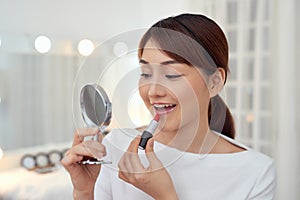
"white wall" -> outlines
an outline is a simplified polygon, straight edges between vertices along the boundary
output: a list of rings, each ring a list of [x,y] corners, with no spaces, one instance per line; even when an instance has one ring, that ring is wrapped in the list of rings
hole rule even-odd
[[[274,89],[276,108],[276,122],[274,131],[277,133],[277,144],[275,156],[275,160],[277,165],[278,177],[278,199],[299,199],[300,162],[299,151],[299,143],[300,139],[299,132],[299,111],[299,107],[296,102],[298,96],[299,99],[299,80],[297,74],[299,71],[297,64],[299,61],[297,50],[299,45],[298,41],[297,32],[300,30],[297,27],[296,6],[300,6],[298,2],[296,5],[296,0],[289,0],[283,1],[277,0],[274,5],[274,23],[275,21],[273,32],[274,32],[273,45],[273,64],[276,77],[274,80]]]
[[[300,51],[298,47],[299,47],[300,43],[300,37],[298,37],[300,34],[300,20],[296,20],[296,48],[297,46],[296,55],[296,60],[295,62],[297,67],[296,68],[296,74],[300,75]],[[296,83],[296,92],[297,98],[296,102],[300,102],[300,82],[299,79]],[[298,12],[299,8],[300,8],[300,1],[296,1],[296,5],[294,9],[298,11],[296,11],[295,10],[296,15],[296,19],[300,19],[300,12]],[[298,103],[297,105],[296,112],[299,113],[300,113],[300,104]],[[298,114],[297,117],[296,121],[299,122],[300,122],[300,114]],[[297,130],[300,130],[300,123],[297,123]],[[299,156],[300,154],[300,149],[299,151]],[[300,182],[300,177],[299,180]]]
[[[65,0],[40,0],[42,1],[30,0],[23,1],[15,0],[1,0],[0,5],[0,34],[19,34],[30,35],[45,34],[52,38],[69,39],[78,40],[87,37],[101,40],[119,33],[137,28],[142,28],[147,27],[155,21],[163,17],[185,11],[189,6],[189,1],[183,0],[174,1],[170,0],[163,0],[165,1],[155,0],[150,1],[144,0],[129,0],[131,1],[115,0],[108,1],[102,0],[87,0],[83,1]]]

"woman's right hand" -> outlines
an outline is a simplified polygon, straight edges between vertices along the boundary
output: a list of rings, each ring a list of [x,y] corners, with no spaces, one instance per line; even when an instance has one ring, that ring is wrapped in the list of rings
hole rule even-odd
[[[77,163],[82,160],[84,156],[94,157],[97,158],[101,158],[106,155],[105,145],[101,144],[103,137],[99,132],[99,128],[83,128],[75,130],[74,137],[72,147],[68,150],[65,156],[62,160],[61,163],[70,174],[73,186],[73,191],[74,199],[93,199],[94,187],[95,183],[100,171],[101,165],[85,165]],[[90,140],[84,141],[84,137],[89,136],[96,136],[94,135],[99,134],[98,141],[94,140]]]

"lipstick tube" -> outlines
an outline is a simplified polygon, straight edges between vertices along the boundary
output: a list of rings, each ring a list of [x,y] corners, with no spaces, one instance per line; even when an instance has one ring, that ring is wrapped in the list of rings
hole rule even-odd
[[[150,123],[147,127],[143,132],[141,136],[141,139],[139,145],[139,149],[144,150],[145,150],[146,146],[147,143],[149,139],[153,137],[153,133],[154,133],[156,128],[157,128],[159,123],[158,122],[159,118],[158,116],[157,118],[158,114]]]

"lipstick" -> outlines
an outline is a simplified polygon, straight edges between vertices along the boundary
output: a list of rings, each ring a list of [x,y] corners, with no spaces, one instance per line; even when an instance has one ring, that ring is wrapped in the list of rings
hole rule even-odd
[[[156,127],[157,129],[159,118],[160,120],[160,116],[157,113],[154,118],[143,132],[141,138],[139,145],[139,149],[144,150],[146,147],[146,145],[149,139],[153,137],[153,132],[154,134]]]

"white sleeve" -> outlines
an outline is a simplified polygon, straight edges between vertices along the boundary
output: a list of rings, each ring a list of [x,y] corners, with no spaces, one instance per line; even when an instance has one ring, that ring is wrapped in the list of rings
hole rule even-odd
[[[94,191],[94,199],[97,200],[112,200],[111,185],[109,168],[103,165],[101,168],[100,174],[99,175],[95,184]]]
[[[276,185],[276,171],[274,162],[272,161],[270,164],[265,167],[265,169],[262,169],[262,173],[260,175],[257,179],[256,183],[253,188],[250,194],[249,199],[250,200],[271,200],[275,199]]]

